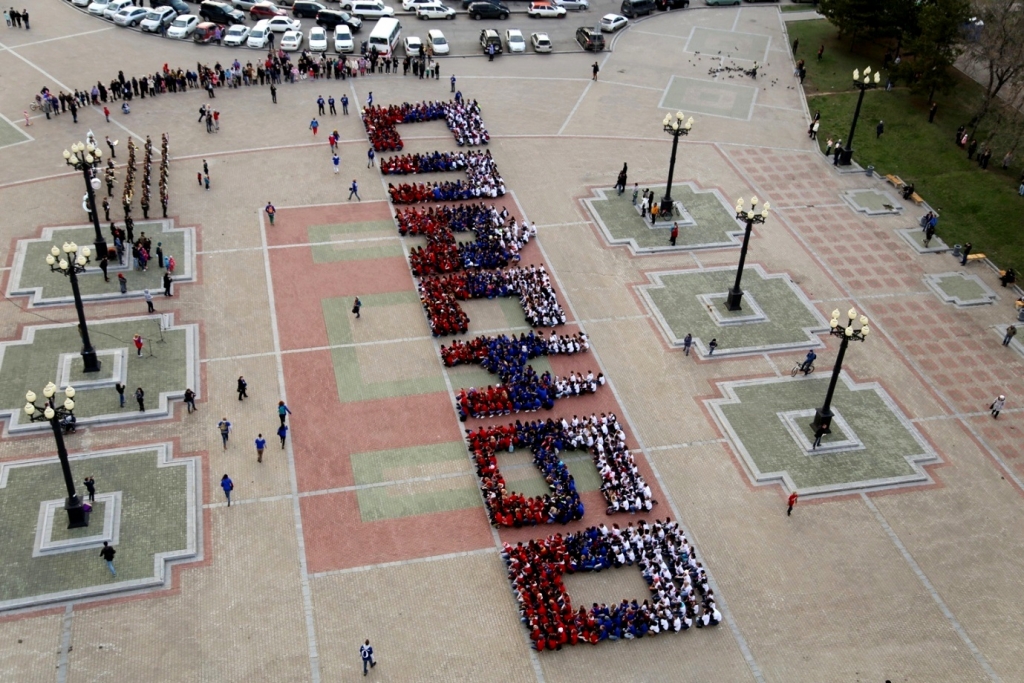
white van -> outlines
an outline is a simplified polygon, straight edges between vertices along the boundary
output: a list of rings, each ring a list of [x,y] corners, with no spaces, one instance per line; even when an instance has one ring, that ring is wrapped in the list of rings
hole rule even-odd
[[[268,20],[260,20],[255,25],[250,32],[245,45],[250,48],[261,49],[266,48],[270,32]]]
[[[369,36],[368,51],[375,51],[383,57],[389,57],[393,54],[399,43],[401,36],[401,25],[397,19],[390,17],[380,18]]]

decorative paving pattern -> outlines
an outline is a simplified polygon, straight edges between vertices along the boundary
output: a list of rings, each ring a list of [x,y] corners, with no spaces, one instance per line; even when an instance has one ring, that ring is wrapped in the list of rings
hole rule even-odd
[[[943,301],[961,307],[984,305],[991,304],[999,298],[996,292],[989,288],[979,276],[960,272],[951,272],[938,274],[926,274],[923,281]]]
[[[43,228],[39,238],[19,240],[15,249],[13,266],[7,289],[7,296],[29,296],[30,306],[72,304],[74,300],[67,278],[51,272],[45,260],[52,246],[62,246],[64,242],[74,242],[81,246],[92,245],[95,235],[93,225]],[[163,291],[163,270],[152,260],[145,271],[134,270],[131,263],[131,252],[129,247],[123,267],[112,258],[108,267],[109,282],[104,281],[98,257],[94,255],[86,272],[78,275],[80,290],[84,301],[103,301],[142,297],[146,288],[155,294]],[[175,258],[174,285],[195,281],[195,228],[175,228],[172,219],[136,221],[134,232],[137,238],[145,232],[153,242],[154,253],[157,243],[161,242],[164,255]],[[127,294],[121,294],[117,279],[117,273],[125,273],[128,289]]]
[[[870,216],[896,214],[902,212],[903,207],[897,199],[887,192],[875,189],[860,189],[842,193],[842,198],[856,210]]]
[[[780,483],[788,491],[796,490],[802,495],[823,495],[875,490],[930,483],[932,479],[922,465],[940,462],[939,458],[878,383],[855,384],[844,372],[833,399],[833,410],[843,416],[833,434],[823,440],[824,449],[809,451],[806,446],[810,431],[807,425],[826,394],[829,378],[773,378],[718,383],[723,398],[706,402],[730,439],[753,483],[758,484]],[[802,431],[794,436],[792,424]]]
[[[32,141],[35,140],[28,133],[22,130],[22,126],[19,126],[4,116],[0,114],[0,148]]]
[[[673,75],[659,104],[659,108],[696,114],[710,115],[747,121],[751,119],[758,89],[754,87],[684,77]]]
[[[896,234],[904,240],[919,254],[934,253],[944,253],[950,249],[938,235],[934,235],[927,246],[924,245],[925,235],[924,231],[919,228],[896,229]]]
[[[728,58],[763,62],[767,61],[770,42],[770,37],[765,35],[746,33],[702,27],[698,26],[692,29],[685,50],[692,53],[706,55],[714,57],[720,56]]]
[[[786,152],[760,148],[727,147],[726,154],[747,176],[752,184],[778,209],[785,207],[809,207],[836,203],[840,184],[833,175],[827,172],[829,167],[824,156],[813,152]],[[827,228],[834,233],[833,225]],[[847,221],[850,215],[846,211]]]
[[[104,364],[95,383],[74,385],[77,389],[75,414],[80,425],[87,425],[161,418],[171,415],[170,401],[182,397],[186,388],[192,388],[199,396],[198,326],[193,324],[175,326],[171,314],[89,321],[90,337]],[[50,429],[47,422],[28,423],[24,421],[23,409],[25,392],[30,389],[39,392],[48,382],[61,383],[65,378],[66,359],[69,355],[78,359],[71,364],[71,376],[75,377],[81,343],[76,322],[26,327],[21,340],[0,342],[0,417],[8,417],[7,431],[11,433]],[[111,381],[115,369],[126,379],[126,406],[122,409]],[[140,412],[132,396],[136,387],[142,387],[146,395],[146,412]],[[132,342],[133,334],[142,334],[144,341],[143,355],[138,356]],[[118,370],[111,354],[122,354],[127,363]]]
[[[593,189],[593,197],[582,200],[610,245],[627,245],[633,253],[673,252],[737,246],[741,244],[744,231],[734,218],[734,210],[717,189],[700,189],[694,182],[674,182],[673,189],[674,199],[684,206],[690,220],[678,220],[680,228],[676,246],[671,246],[669,242],[672,222],[664,222],[651,226],[650,222],[641,218],[632,203],[632,190],[619,194],[613,189]],[[654,186],[656,193],[664,190]]]
[[[821,347],[823,342],[815,335],[828,331],[828,323],[786,273],[769,275],[756,263],[745,268],[742,286],[744,290],[744,311],[732,312],[724,308],[724,295],[734,284],[735,268],[722,268],[646,273],[653,284],[638,286],[639,291],[658,321],[663,333],[671,345],[680,346],[687,333],[692,334],[694,347],[700,356],[707,357],[708,344],[713,337],[719,342],[713,357]],[[711,294],[716,305],[709,308],[703,297]],[[747,296],[753,299],[753,305],[747,306]],[[737,314],[735,321],[728,319]]]
[[[103,451],[71,456],[70,461],[76,480],[93,475],[98,487],[97,498],[89,528],[66,530],[63,509],[64,488],[59,461],[55,458],[0,462],[0,519],[4,520],[5,533],[0,536],[0,611],[45,605],[62,601],[169,587],[172,564],[202,559],[201,494],[198,458],[173,458],[171,444],[158,444],[144,447]],[[112,541],[117,551],[115,562],[117,577],[112,576],[97,552],[103,540]]]

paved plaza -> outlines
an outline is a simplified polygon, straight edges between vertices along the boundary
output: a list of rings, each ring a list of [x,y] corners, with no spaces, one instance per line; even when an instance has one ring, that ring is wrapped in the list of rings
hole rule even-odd
[[[281,84],[275,105],[262,85],[133,99],[131,115],[84,107],[77,118],[22,113],[42,86],[67,91],[159,69],[259,59],[259,53],[123,31],[55,0],[29,0],[32,31],[0,28],[0,292],[0,681],[342,682],[362,678],[359,645],[369,637],[379,661],[366,680],[567,682],[597,677],[620,681],[1010,681],[1022,679],[1024,464],[1019,448],[1024,396],[1024,344],[1001,345],[1021,291],[1003,287],[987,260],[962,264],[938,238],[924,246],[918,208],[866,172],[839,173],[806,137],[808,118],[779,6],[694,7],[634,21],[597,56],[575,49],[571,32],[619,5],[595,0],[589,14],[549,23],[558,52],[482,58],[472,46],[482,22],[441,22],[454,48],[436,80],[389,75]],[[470,319],[463,335],[432,336],[409,254],[432,243],[425,236],[400,234],[387,183],[465,179],[465,173],[383,177],[366,163],[367,137],[355,105],[448,100],[452,74],[465,98],[478,101],[507,193],[491,204],[537,226],[517,265],[544,267],[565,319],[557,335],[587,334],[589,351],[529,358],[536,375],[604,374],[605,385],[530,413],[459,419],[460,391],[498,386],[503,379],[479,363],[444,366],[441,347],[483,336],[537,333],[518,296],[451,300]],[[667,517],[678,521],[707,575],[722,621],[699,629],[537,652],[521,619],[502,545]],[[555,458],[578,497],[583,516],[566,524],[494,526],[466,432],[514,422],[616,414],[637,470],[657,504],[651,512],[611,512],[596,453],[562,450]],[[173,296],[163,296],[163,269],[110,263],[108,283],[94,260],[79,277],[89,334],[103,367],[86,374],[70,283],[44,263],[51,246],[94,241],[82,209],[83,179],[60,154],[89,133],[119,140],[112,217],[121,226],[127,140],[170,136],[169,212],[133,224],[176,260]],[[78,493],[90,475],[97,483],[89,527],[67,530],[61,469],[49,425],[25,417],[25,391],[74,386],[77,431],[64,436]],[[573,609],[653,598],[639,566],[568,572],[547,560]],[[663,197],[672,142],[661,121],[678,110],[695,121],[679,144],[672,196],[678,204],[679,239],[670,244],[671,221],[651,225],[632,202],[633,184]],[[538,499],[560,486],[538,453],[519,443],[494,452],[494,473],[512,493]],[[850,308],[870,319],[867,340],[849,343],[835,386],[833,431],[815,448],[811,421],[827,394],[841,340],[828,333],[834,309],[843,327]],[[733,216],[737,197],[772,207],[751,235],[742,278],[742,310],[727,308],[746,227]],[[407,153],[458,150],[443,121],[399,126]],[[308,130],[318,96],[349,97],[351,115],[320,116],[320,136]],[[219,133],[207,133],[195,112],[209,102],[221,112]],[[342,173],[334,174],[326,134],[338,131]],[[99,556],[104,540],[116,548],[116,577]],[[818,355],[811,375],[791,372],[810,349]],[[290,408],[286,441],[278,439],[280,400]],[[629,164],[626,192],[612,188],[623,163]],[[997,420],[988,408],[1000,393],[1008,400]],[[234,482],[230,507],[220,485],[225,473]],[[253,443],[259,434],[268,442],[260,463]],[[211,189],[193,182],[207,164]],[[182,401],[188,388],[197,394],[194,413]],[[225,443],[217,426],[224,418],[233,425]],[[362,200],[347,199],[354,178]],[[409,33],[426,31],[403,15]]]

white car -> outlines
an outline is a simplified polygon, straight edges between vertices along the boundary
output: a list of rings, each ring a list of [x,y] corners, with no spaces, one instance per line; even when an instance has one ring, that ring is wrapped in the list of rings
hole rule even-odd
[[[308,37],[308,47],[311,52],[326,52],[328,48],[328,39],[326,30],[320,27],[314,27],[309,30]]]
[[[186,39],[190,37],[195,31],[199,23],[199,18],[194,15],[180,15],[172,22],[167,31],[167,37],[171,38]]]
[[[453,20],[456,16],[456,11],[436,0],[431,0],[430,2],[416,6],[416,14],[418,18],[422,20],[431,19],[440,19]]]
[[[339,24],[335,27],[334,34],[334,42],[335,52],[341,54],[345,54],[354,52],[354,40],[350,28],[344,24]]]
[[[127,7],[132,6],[132,0],[111,0],[106,6],[103,11],[103,17],[112,21],[119,11]]]
[[[151,32],[156,33],[160,32],[162,26],[169,26],[177,16],[176,11],[170,7],[159,7],[149,11],[139,25],[143,32]]]
[[[376,19],[386,17],[393,17],[396,11],[391,7],[386,5],[379,0],[346,0],[341,3],[341,9],[349,12],[353,15],[361,19]]]
[[[113,18],[115,24],[126,27],[132,27],[137,25],[150,13],[147,9],[140,7],[128,6],[119,11]]]
[[[427,42],[431,50],[434,55],[449,55],[450,47],[443,33],[439,30],[429,30],[427,36]]]
[[[102,16],[108,4],[107,0],[94,0],[87,8],[88,13],[93,15]]]
[[[261,49],[266,48],[271,32],[268,26],[268,20],[261,20],[254,25],[249,33],[246,43],[247,48]]]
[[[550,0],[555,4],[568,10],[578,10],[585,11],[590,9],[589,0]]]
[[[267,28],[272,32],[278,33],[292,31],[301,31],[301,21],[285,16],[277,16],[267,20]]]
[[[284,33],[280,42],[280,48],[285,51],[296,51],[300,49],[303,41],[303,35],[300,31],[294,30],[289,30]]]
[[[532,18],[565,18],[567,11],[564,7],[559,6],[545,0],[539,0],[530,4],[528,8],[528,15]]]
[[[422,53],[422,42],[419,37],[413,36],[408,36],[404,38],[403,45],[406,56],[413,57],[419,57]]]
[[[72,0],[72,4],[78,7],[82,7],[87,8],[91,4],[91,0]]]
[[[229,27],[221,40],[224,46],[240,46],[247,42],[250,32],[250,27],[240,24]]]
[[[408,11],[415,11],[419,6],[423,5],[428,4],[434,0],[402,0],[402,6],[403,10]]]
[[[521,53],[526,51],[526,42],[520,30],[516,29],[508,29],[506,32],[506,48],[509,53]]]
[[[626,26],[628,22],[627,18],[623,16],[614,14],[605,14],[600,21],[600,28],[602,32],[614,32],[619,30]]]
[[[531,42],[536,53],[550,53],[552,50],[552,44],[547,33],[539,32],[531,33]]]

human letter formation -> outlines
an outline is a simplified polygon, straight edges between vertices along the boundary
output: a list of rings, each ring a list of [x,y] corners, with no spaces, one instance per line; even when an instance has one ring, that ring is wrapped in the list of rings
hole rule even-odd
[[[558,534],[502,549],[522,620],[536,650],[558,650],[567,645],[643,637],[718,624],[722,618],[704,570],[677,521],[661,522],[592,527],[578,533]],[[389,185],[389,198],[394,205],[469,199],[477,203],[397,209],[396,222],[401,235],[426,237],[426,246],[413,248],[408,257],[430,328],[435,337],[468,333],[470,320],[459,301],[517,296],[529,326],[555,328],[568,322],[544,264],[519,267],[520,253],[536,235],[536,227],[480,200],[505,194],[505,187],[489,151],[437,152],[381,158],[380,169],[385,176],[454,171],[466,172],[467,181]],[[627,435],[613,412],[582,417],[537,419],[465,430],[467,443],[479,479],[489,520],[496,527],[521,527],[581,520],[586,512],[574,479],[561,454],[567,451],[587,451],[599,473],[607,514],[651,512],[657,502],[627,444]],[[444,365],[478,364],[497,376],[494,386],[458,390],[454,398],[461,421],[552,409],[559,399],[597,392],[606,382],[602,373],[572,371],[565,377],[537,373],[527,361],[542,356],[588,353],[590,344],[585,332],[559,335],[553,328],[548,336],[541,332],[479,337],[440,347]],[[396,124],[445,119],[459,146],[486,144],[489,139],[477,103],[459,101],[365,108],[362,115],[371,144],[378,151],[404,149]],[[565,574],[628,566],[639,567],[650,590],[650,599],[574,608],[561,578]],[[508,489],[498,464],[498,455],[528,448],[550,492],[530,498]],[[475,233],[473,242],[458,242],[455,233]]]

